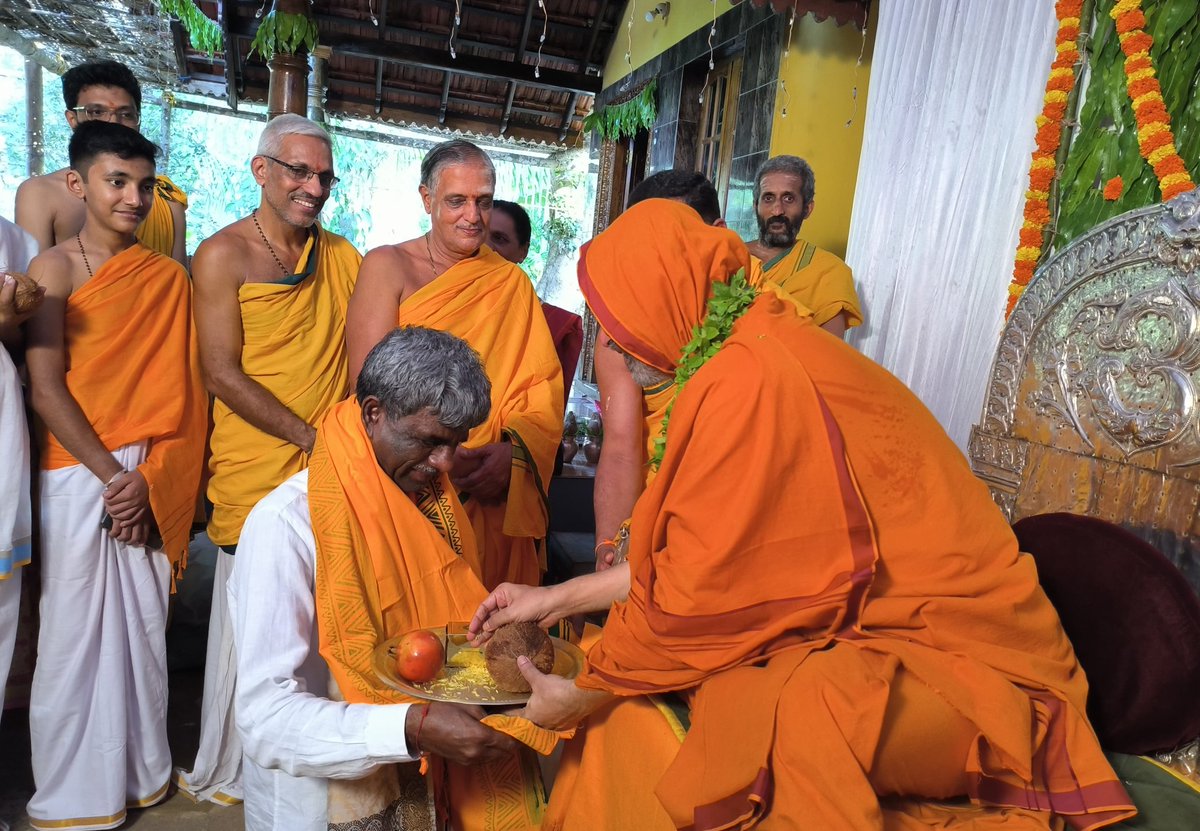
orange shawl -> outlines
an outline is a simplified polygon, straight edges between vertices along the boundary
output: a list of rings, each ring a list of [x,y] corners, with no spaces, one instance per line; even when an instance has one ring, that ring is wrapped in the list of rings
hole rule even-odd
[[[175,229],[174,218],[170,206],[172,202],[180,204],[186,209],[188,205],[188,197],[166,176],[160,174],[157,178],[155,192],[149,213],[136,230],[136,236],[142,244],[168,257],[172,257],[175,239]]]
[[[486,594],[478,578],[475,540],[470,524],[462,521],[463,510],[445,477],[414,500],[397,487],[380,468],[362,422],[361,409],[354,398],[333,406],[321,422],[309,467],[308,498],[317,550],[315,602],[321,652],[339,689],[347,702],[381,704],[415,701],[382,683],[372,670],[371,657],[378,643],[413,629],[469,620]],[[539,776],[523,751],[499,762],[470,769],[456,766],[435,767],[437,787],[449,809],[453,827],[469,831],[532,831],[538,827],[544,807]],[[507,816],[508,824],[494,825],[494,816]]]
[[[1011,531],[953,444],[918,400],[897,380],[769,292],[756,300],[719,351],[696,373],[675,401],[660,472],[633,509],[629,549],[632,588],[626,603],[616,605],[578,685],[625,695],[697,689],[692,730],[657,792],[678,825],[698,828],[751,827],[767,803],[782,816],[805,816],[806,806],[794,791],[770,793],[773,777],[793,779],[786,754],[809,745],[805,723],[775,719],[791,685],[805,680],[805,658],[819,650],[855,649],[885,656],[932,689],[980,730],[977,745],[963,765],[975,801],[1059,812],[1084,829],[1129,816],[1133,810],[1084,717],[1087,684],[1027,556],[1020,554]],[[590,244],[580,268],[581,288],[604,330],[639,359],[659,366],[678,354],[702,316],[711,281],[726,279],[746,254],[729,234],[706,226],[669,204],[652,200],[634,207]],[[883,728],[888,680],[827,702],[839,722],[857,725],[843,737],[850,755],[813,741],[812,749],[829,767],[846,758],[870,760]],[[766,666],[750,685],[725,683],[724,678],[761,666]],[[863,770],[850,765],[844,777],[861,781]]]
[[[463,260],[405,300],[400,307],[398,325],[421,325],[449,332],[465,340],[479,353],[493,388],[489,419],[473,430],[464,446],[473,448],[507,439],[513,443],[512,475],[505,503],[489,506],[467,499],[466,510],[480,542],[483,584],[490,589],[505,581],[535,584],[541,581],[537,541],[545,536],[548,520],[546,496],[556,449],[560,440],[563,405],[562,372],[542,310],[526,273],[484,246],[477,256]]]
[[[200,374],[196,337],[191,311],[191,283],[180,264],[137,243],[105,262],[86,283],[67,298],[64,333],[67,356],[66,386],[103,444],[111,450],[143,440],[149,443],[147,459],[138,467],[150,486],[150,506],[164,543],[164,551],[178,570],[186,563],[187,542],[199,485],[207,424],[207,396]],[[42,468],[50,471],[79,463],[47,430],[42,457]]]

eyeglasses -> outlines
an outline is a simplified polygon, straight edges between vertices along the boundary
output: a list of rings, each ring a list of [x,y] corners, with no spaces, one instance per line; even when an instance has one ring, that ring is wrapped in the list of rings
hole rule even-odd
[[[86,120],[100,120],[114,122],[136,127],[140,120],[140,114],[136,108],[121,108],[112,110],[96,105],[78,106],[71,108],[79,117],[86,116]]]
[[[312,177],[316,176],[321,187],[328,190],[334,188],[341,180],[330,172],[318,173],[303,166],[293,165],[271,156],[262,154],[267,159],[281,166],[296,183],[307,183]]]

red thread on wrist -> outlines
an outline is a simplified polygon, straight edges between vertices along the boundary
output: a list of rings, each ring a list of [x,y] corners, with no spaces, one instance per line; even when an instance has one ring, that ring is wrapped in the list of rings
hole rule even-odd
[[[417,730],[414,736],[413,744],[416,751],[415,755],[424,756],[424,752],[420,748],[420,741],[419,741],[424,722],[429,710],[429,704],[425,704],[419,721]]]

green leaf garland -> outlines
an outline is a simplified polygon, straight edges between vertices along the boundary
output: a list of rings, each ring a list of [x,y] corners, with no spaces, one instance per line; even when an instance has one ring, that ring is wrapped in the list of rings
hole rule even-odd
[[[311,52],[318,42],[318,30],[316,20],[309,16],[272,10],[261,20],[250,49],[252,55],[256,52],[268,61],[277,53],[295,55],[301,47]]]
[[[218,24],[202,13],[193,0],[156,0],[162,13],[179,20],[183,27],[188,33],[192,48],[210,55],[223,49],[223,35]]]
[[[707,303],[705,318],[692,329],[692,339],[683,347],[675,375],[675,393],[665,412],[659,435],[654,441],[654,451],[649,463],[652,470],[657,471],[661,465],[665,451],[668,426],[673,407],[687,381],[712,357],[718,352],[730,334],[734,324],[748,309],[758,295],[757,290],[747,282],[744,269],[739,269],[727,283],[718,282],[713,284],[713,292]]]
[[[638,95],[623,103],[610,105],[594,111],[584,118],[583,127],[585,131],[598,131],[604,139],[613,140],[633,136],[640,130],[653,128],[657,116],[657,110],[655,98],[656,88],[656,80],[651,80]]]

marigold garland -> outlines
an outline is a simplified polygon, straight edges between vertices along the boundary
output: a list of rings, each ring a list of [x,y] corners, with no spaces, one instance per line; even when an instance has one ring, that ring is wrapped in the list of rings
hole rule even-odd
[[[1124,67],[1127,79],[1127,90],[1132,103],[1136,122],[1139,150],[1157,175],[1163,202],[1196,187],[1175,147],[1168,114],[1150,55],[1153,39],[1145,30],[1146,21],[1140,0],[1119,0],[1109,13],[1115,22],[1120,44],[1126,58]]]
[[[1103,190],[1103,198],[1108,201],[1114,201],[1120,198],[1123,192],[1123,181],[1122,177],[1118,175],[1107,181]]]
[[[1060,0],[1054,5],[1059,23],[1056,38],[1056,53],[1047,83],[1042,112],[1037,119],[1036,149],[1033,154],[1015,264],[1006,313],[1007,318],[1031,279],[1042,250],[1043,230],[1051,219],[1048,201],[1050,187],[1056,172],[1055,156],[1061,141],[1062,125],[1069,94],[1075,83],[1075,65],[1079,58],[1077,43],[1080,32],[1080,15],[1082,11],[1082,0]]]

